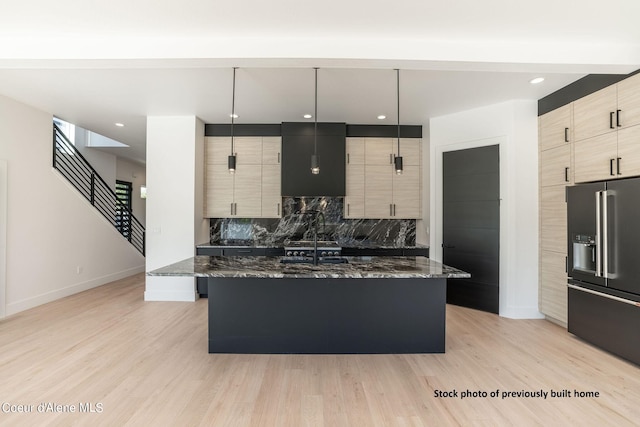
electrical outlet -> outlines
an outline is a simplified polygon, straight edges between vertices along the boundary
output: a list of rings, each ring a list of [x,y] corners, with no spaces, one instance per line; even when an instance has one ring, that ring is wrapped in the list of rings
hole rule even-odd
[[[83,271],[83,267],[81,266],[77,266],[76,269],[76,274],[81,274]]]

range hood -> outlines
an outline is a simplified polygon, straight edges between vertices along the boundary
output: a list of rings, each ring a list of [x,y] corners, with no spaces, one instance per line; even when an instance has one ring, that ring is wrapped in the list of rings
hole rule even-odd
[[[311,157],[314,152],[314,123],[304,122],[283,122],[281,130],[282,134],[282,171],[281,176],[282,196],[296,197],[345,196],[345,163],[346,123],[317,123],[317,154],[319,159],[320,171],[318,175],[311,174]]]

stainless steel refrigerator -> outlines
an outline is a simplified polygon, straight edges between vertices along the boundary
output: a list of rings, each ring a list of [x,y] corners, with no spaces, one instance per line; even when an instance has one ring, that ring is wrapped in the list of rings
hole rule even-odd
[[[567,268],[568,276],[568,331],[607,350],[640,364],[640,178],[634,178],[594,183],[581,184],[567,188],[568,250]]]

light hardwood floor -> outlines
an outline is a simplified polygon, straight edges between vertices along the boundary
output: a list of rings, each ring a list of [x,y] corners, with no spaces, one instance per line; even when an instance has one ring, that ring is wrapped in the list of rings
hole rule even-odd
[[[0,321],[0,404],[33,405],[34,413],[0,413],[0,426],[72,425],[111,426],[440,426],[456,425],[469,426],[631,426],[640,423],[640,368],[580,341],[555,324],[542,320],[513,320],[454,306],[447,307],[447,352],[443,354],[379,355],[212,355],[207,353],[207,299],[193,303],[143,302],[144,275],[137,275],[27,311]],[[599,397],[503,397],[503,392],[542,391],[566,391],[599,392]],[[37,413],[39,403],[77,406],[81,403],[90,403],[102,412]],[[434,390],[457,391],[457,398],[437,398]],[[488,396],[462,399],[461,391],[488,392]]]

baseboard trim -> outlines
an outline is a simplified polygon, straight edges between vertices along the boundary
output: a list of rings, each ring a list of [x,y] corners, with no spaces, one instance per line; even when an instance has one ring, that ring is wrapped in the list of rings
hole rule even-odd
[[[144,272],[145,268],[144,264],[114,273],[92,279],[60,289],[36,296],[12,303],[7,304],[7,316],[12,315],[53,301],[84,291],[104,285],[111,282]]]
[[[539,312],[537,308],[533,307],[508,307],[504,310],[500,310],[499,316],[514,319],[543,319],[546,317],[541,313]]]

